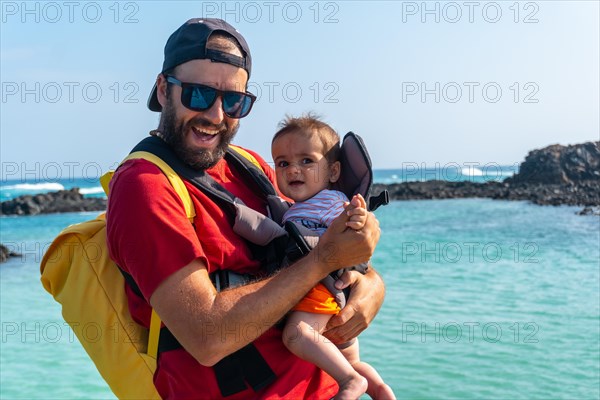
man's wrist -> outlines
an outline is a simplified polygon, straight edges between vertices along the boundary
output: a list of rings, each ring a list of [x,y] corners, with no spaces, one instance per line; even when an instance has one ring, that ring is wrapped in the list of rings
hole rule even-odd
[[[313,248],[309,255],[313,264],[312,268],[316,271],[320,271],[321,279],[325,277],[332,272],[342,268],[339,264],[339,259],[336,255],[336,249],[335,245],[331,244],[319,244]]]

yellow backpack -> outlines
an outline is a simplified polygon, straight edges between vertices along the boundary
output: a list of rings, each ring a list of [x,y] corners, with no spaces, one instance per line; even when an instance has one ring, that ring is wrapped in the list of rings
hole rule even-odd
[[[57,236],[42,259],[41,266],[41,280],[44,287],[62,306],[62,315],[72,328],[78,339],[115,395],[124,399],[161,399],[153,383],[153,375],[156,368],[156,356],[161,319],[153,312],[150,331],[135,322],[130,315],[124,289],[125,279],[115,263],[110,259],[106,242],[106,226],[105,215],[101,214],[96,219],[69,226]],[[188,218],[192,221],[195,214],[190,196],[182,180],[167,164],[151,153],[136,152],[129,155],[125,160],[143,158],[157,165],[167,177],[183,201]],[[102,185],[108,195],[108,183],[112,177],[111,172],[101,178]]]
[[[41,280],[44,287],[62,307],[62,315],[73,331],[103,378],[117,397],[121,399],[161,399],[153,383],[161,324],[161,320],[153,309],[149,330],[134,321],[129,311],[125,289],[125,279],[118,267],[109,257],[106,239],[106,222],[104,213],[92,220],[72,225],[63,230],[54,240],[41,261]],[[158,166],[165,175],[183,202],[187,218],[193,223],[195,212],[191,198],[181,178],[165,161],[150,152],[135,151],[123,160],[144,159]],[[261,169],[260,164],[251,154],[236,146],[230,146],[235,152]],[[112,171],[101,177],[100,181],[107,195],[109,194],[108,185],[113,175]]]

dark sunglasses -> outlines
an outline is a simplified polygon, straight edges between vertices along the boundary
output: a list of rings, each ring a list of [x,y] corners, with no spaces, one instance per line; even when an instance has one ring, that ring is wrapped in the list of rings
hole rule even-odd
[[[221,97],[223,111],[228,117],[237,119],[242,118],[248,115],[256,98],[253,94],[246,92],[245,93],[234,91],[222,91],[212,87],[200,84],[182,82],[174,77],[169,75],[166,76],[167,82],[180,86],[182,88],[181,97],[182,104],[187,108],[194,111],[204,111],[212,107],[217,97]]]

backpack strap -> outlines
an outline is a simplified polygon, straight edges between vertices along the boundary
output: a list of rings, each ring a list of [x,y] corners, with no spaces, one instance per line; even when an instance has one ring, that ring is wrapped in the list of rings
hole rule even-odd
[[[157,359],[159,346],[159,339],[162,340],[161,333],[161,326],[162,322],[156,311],[152,308],[148,340],[147,349],[146,353],[152,358]],[[132,276],[121,268],[117,267],[123,276],[127,284],[134,293],[140,298],[144,298],[142,293]]]
[[[189,193],[184,183],[174,170],[164,161],[156,155],[149,152],[141,151],[136,151],[129,154],[121,163],[134,159],[144,159],[151,162],[160,168],[165,175],[183,203],[186,215],[188,219],[192,224],[196,215],[194,207]],[[156,311],[152,308],[147,349],[147,353],[151,358],[157,359],[161,325],[161,320]],[[143,297],[139,288],[131,276],[119,267],[119,269],[124,276],[126,281],[133,291],[141,297]],[[101,176],[100,181],[106,194],[109,195],[109,183],[115,172],[111,171]]]
[[[272,219],[255,210],[248,207],[238,198],[213,179],[210,175],[203,170],[196,170],[185,164],[163,140],[155,136],[150,136],[143,140],[133,149],[133,153],[140,151],[151,152],[167,163],[177,175],[185,179],[199,189],[221,208],[229,218],[234,231],[251,243],[260,246],[264,246],[276,237],[280,237],[286,234],[285,230],[281,228],[276,218]],[[282,203],[277,204],[274,200],[277,196],[276,189],[267,177],[262,169],[257,167],[258,161],[246,151],[237,151],[241,149],[233,145],[225,154],[226,161],[242,174],[242,179],[253,182],[267,203],[270,216],[276,207],[283,208]],[[253,247],[253,251],[262,259],[263,253],[259,247]],[[281,214],[280,210],[275,210],[275,216]],[[246,156],[252,157],[249,160]]]
[[[237,153],[243,157],[246,160],[250,162],[256,167],[260,170],[264,170],[256,158],[250,153],[244,149],[238,146],[230,144],[229,149]]]
[[[135,146],[131,154],[134,154],[141,151],[153,154],[168,164],[178,177],[182,177],[195,185],[215,201],[222,205],[225,205],[226,210],[230,216],[235,215],[234,205],[236,197],[224,188],[211,177],[202,170],[195,170],[184,163],[164,141],[158,137],[154,136],[149,136]]]
[[[121,165],[129,160],[136,159],[143,159],[149,161],[157,166],[164,174],[168,179],[171,185],[175,190],[183,203],[186,215],[192,223],[196,214],[191,198],[183,181],[171,167],[171,166],[158,156],[150,152],[144,151],[133,151],[119,164]],[[109,195],[109,183],[114,174],[114,171],[110,171],[100,176],[100,182],[107,196]]]
[[[267,177],[264,171],[256,159],[247,151],[237,146],[230,145],[225,156],[227,160],[233,165],[244,175],[252,180],[258,187],[265,197],[270,196],[276,196],[277,194],[274,186]]]
[[[131,154],[141,151],[153,154],[166,163],[174,172],[176,176],[185,178],[192,183],[213,199],[221,203],[227,204],[233,216],[235,211],[233,205],[242,202],[218,183],[209,175],[202,170],[196,170],[185,164],[163,140],[156,136],[149,136],[141,141],[138,145],[134,147]],[[255,183],[265,198],[271,195],[278,195],[273,185],[266,176],[261,166],[254,156],[245,150],[237,146],[230,145],[225,155],[227,161],[231,163],[245,178],[250,178],[251,181]]]

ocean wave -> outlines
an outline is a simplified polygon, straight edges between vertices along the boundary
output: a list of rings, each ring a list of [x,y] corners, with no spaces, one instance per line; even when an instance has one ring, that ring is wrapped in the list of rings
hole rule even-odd
[[[35,184],[27,183],[11,185],[4,186],[0,186],[0,190],[24,190],[33,191],[56,190],[64,190],[65,188],[61,183],[55,183],[45,182],[43,183],[39,183]]]
[[[483,176],[483,172],[480,169],[476,168],[462,168],[461,170],[461,174],[465,176]]]
[[[96,194],[104,193],[104,189],[100,186],[96,187],[88,188],[80,188],[79,191],[83,195]]]

